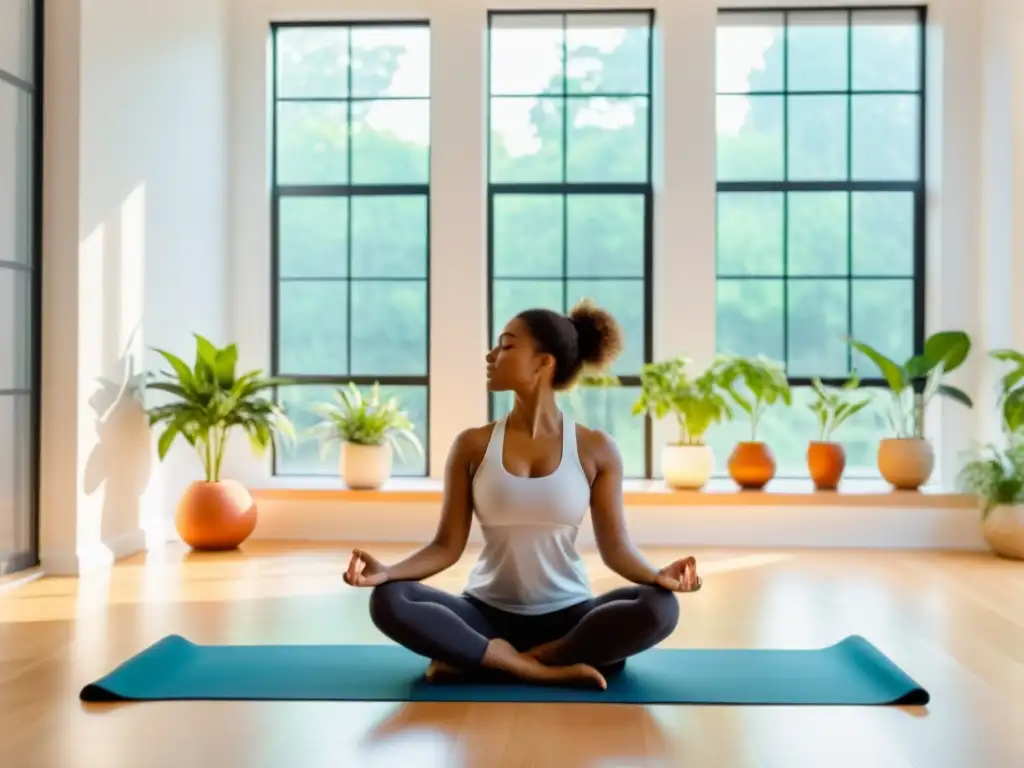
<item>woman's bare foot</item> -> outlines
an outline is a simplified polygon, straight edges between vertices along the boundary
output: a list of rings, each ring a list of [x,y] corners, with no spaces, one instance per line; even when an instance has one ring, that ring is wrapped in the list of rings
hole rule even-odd
[[[523,653],[535,659],[541,663],[549,666],[557,664],[558,655],[563,643],[563,639],[559,638],[549,642],[533,647]]]
[[[607,685],[605,678],[595,668],[585,664],[577,664],[565,666],[548,666],[527,653],[521,653],[505,640],[493,639],[489,643],[483,659],[483,666],[503,671],[527,681],[551,684],[575,684],[606,689]]]
[[[440,679],[460,676],[465,674],[464,670],[456,666],[437,660],[432,660],[428,666],[425,676],[428,681],[436,681]]]

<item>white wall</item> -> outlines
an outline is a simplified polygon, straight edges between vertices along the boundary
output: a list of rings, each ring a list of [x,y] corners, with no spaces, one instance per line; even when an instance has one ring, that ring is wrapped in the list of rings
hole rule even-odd
[[[272,20],[425,18],[432,26],[432,275],[431,325],[430,466],[439,477],[451,439],[462,427],[486,421],[487,407],[481,360],[486,341],[484,168],[485,58],[486,0],[303,0],[232,0],[231,90],[233,115],[231,188],[234,249],[232,329],[247,367],[267,367],[270,359],[270,315],[266,295],[270,281],[268,158],[268,27]],[[714,73],[717,7],[829,5],[829,1],[715,0],[566,0],[556,3],[518,0],[501,4],[501,8],[655,7],[658,27],[655,96],[662,97],[654,141],[663,161],[656,168],[654,352],[659,357],[683,352],[701,362],[714,355],[715,143]],[[1012,5],[1015,0],[932,0],[929,4],[927,332],[960,327],[974,334],[980,347],[989,347],[976,259],[986,249],[982,244],[981,148],[982,8],[986,3]],[[936,477],[946,485],[953,479],[959,454],[980,431],[984,414],[941,401],[930,413],[928,429],[939,454]],[[242,445],[231,455],[230,473],[251,484],[272,485],[269,461],[253,459]],[[983,355],[977,355],[953,380],[975,393],[987,385]],[[1006,140],[995,146],[996,163],[1008,169]],[[1006,285],[1007,266],[1001,264],[990,279]],[[665,440],[655,431],[655,446]]]
[[[149,347],[165,347],[188,355],[193,330],[223,342],[227,323],[226,73],[224,7],[218,0],[176,0],[172,3],[113,0],[65,0],[47,5],[45,158],[43,415],[41,541],[43,567],[49,572],[79,572],[145,546],[147,532],[161,540],[175,500],[200,466],[180,450],[163,465],[156,463],[145,416],[129,385],[134,377],[157,362]]]

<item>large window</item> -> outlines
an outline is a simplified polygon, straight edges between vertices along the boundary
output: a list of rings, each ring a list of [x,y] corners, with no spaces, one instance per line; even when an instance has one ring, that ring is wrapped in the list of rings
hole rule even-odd
[[[378,381],[385,395],[400,397],[426,446],[428,423],[429,341],[429,127],[430,37],[425,23],[281,25],[274,27],[273,128],[273,372],[300,380],[304,386],[286,388],[281,394],[300,434],[313,424],[312,403],[330,401],[334,387],[352,382],[365,390]],[[275,454],[276,474],[337,474],[337,449],[324,456],[315,440],[305,438]],[[426,459],[409,452],[395,463],[396,475],[425,475]]]
[[[40,394],[39,341],[40,278],[41,81],[42,3],[29,0],[9,0],[0,5],[0,576],[38,564],[38,451]]]
[[[530,306],[565,311],[582,298],[591,298],[616,315],[625,332],[625,350],[613,369],[622,386],[607,389],[579,387],[561,396],[561,406],[579,422],[608,431],[618,442],[628,476],[650,475],[649,428],[645,419],[631,416],[631,405],[638,396],[639,369],[651,356],[651,16],[650,12],[551,13],[491,13],[489,41],[489,145],[488,238],[491,344],[511,317]],[[491,417],[507,413],[512,401],[504,393],[491,396]]]
[[[794,389],[794,405],[767,415],[760,438],[773,445],[781,475],[806,475],[806,444],[815,431],[807,385],[814,376],[839,384],[854,368],[865,383],[881,385],[880,371],[843,341],[848,334],[902,361],[924,343],[923,8],[770,12],[723,12],[720,16],[717,58],[717,349],[742,354],[764,354],[784,362]],[[852,473],[874,471],[877,440],[888,431],[878,410],[865,409],[836,437],[846,443]],[[723,457],[737,439],[749,439],[745,423],[714,429],[713,444]]]

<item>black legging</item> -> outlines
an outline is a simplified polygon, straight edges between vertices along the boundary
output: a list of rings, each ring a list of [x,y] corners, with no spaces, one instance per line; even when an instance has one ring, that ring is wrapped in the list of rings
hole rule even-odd
[[[390,639],[422,656],[464,668],[479,667],[490,639],[503,638],[521,651],[564,637],[564,644],[559,650],[558,664],[586,663],[599,668],[618,667],[628,657],[654,646],[666,638],[675,628],[679,617],[679,604],[675,593],[656,586],[632,586],[620,588],[565,609],[541,615],[527,616],[501,611],[467,595],[453,595],[417,582],[397,581],[374,587],[370,600],[370,615],[376,627]]]

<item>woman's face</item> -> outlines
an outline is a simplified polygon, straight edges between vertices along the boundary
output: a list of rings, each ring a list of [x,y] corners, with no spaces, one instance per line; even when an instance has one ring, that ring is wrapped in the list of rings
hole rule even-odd
[[[514,318],[504,328],[498,339],[497,344],[486,356],[488,389],[493,392],[509,391],[524,392],[533,391],[546,382],[550,383],[554,370],[554,359],[552,355],[538,353],[535,348],[535,343],[526,326],[520,319]]]

